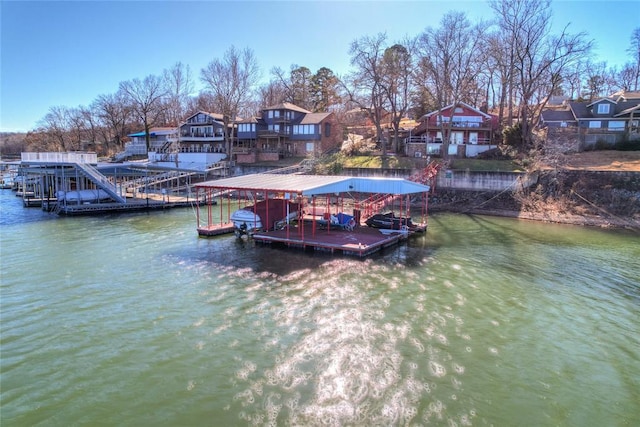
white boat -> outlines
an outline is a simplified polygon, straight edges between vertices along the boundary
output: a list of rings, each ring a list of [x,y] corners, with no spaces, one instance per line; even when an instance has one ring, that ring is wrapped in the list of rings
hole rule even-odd
[[[4,175],[0,175],[0,188],[3,189],[11,189],[14,187],[15,183],[12,175],[7,174],[7,175],[2,174]]]
[[[15,179],[18,175],[18,165],[14,163],[9,163],[0,161],[0,188],[5,189],[14,189],[17,183]]]
[[[284,199],[267,199],[235,211],[230,215],[230,220],[234,225],[236,235],[239,236],[246,234],[250,235],[257,231],[268,230],[273,230],[285,224],[298,216],[299,205]]]
[[[233,223],[236,230],[245,233],[250,233],[250,232],[262,229],[262,221],[259,215],[251,210],[247,208],[243,208],[236,211],[231,214],[230,219]]]

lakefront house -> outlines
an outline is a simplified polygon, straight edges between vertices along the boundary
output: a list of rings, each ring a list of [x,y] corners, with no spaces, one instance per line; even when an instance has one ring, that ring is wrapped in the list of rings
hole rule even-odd
[[[634,141],[640,141],[640,92],[619,92],[610,96],[597,99],[593,101],[570,101],[560,108],[548,108],[542,111],[540,122],[540,126],[547,129],[548,134],[562,134],[576,139],[576,144],[582,149],[588,149],[599,143],[612,145],[623,140]]]
[[[334,112],[314,113],[290,103],[284,102],[262,109],[259,116],[239,121],[237,125],[237,137],[234,147],[234,158],[239,163],[252,163],[264,161],[273,161],[286,157],[302,157],[310,155],[319,155],[333,148],[340,147],[343,137],[342,127],[338,123]]]
[[[246,119],[237,118],[235,128],[230,128],[229,134],[232,142],[231,160],[241,163],[252,163],[277,160],[287,157],[317,156],[331,149],[340,147],[343,137],[342,128],[333,112],[314,113],[290,103],[285,102],[262,109],[259,116]],[[150,130],[151,142],[148,152],[149,160],[156,163],[167,163],[184,166],[199,167],[210,165],[226,158],[223,117],[219,114],[200,111],[188,117],[178,128],[154,128]],[[127,144],[125,154],[129,156],[147,154],[145,131],[128,135],[132,140]]]
[[[465,103],[460,102],[426,114],[418,120],[419,124],[411,131],[411,135],[406,140],[407,155],[418,157],[425,155],[441,155],[442,145],[446,139],[449,143],[448,154],[453,156],[466,157],[475,157],[480,153],[496,147],[494,140],[498,127],[497,117],[484,112]]]
[[[125,153],[129,156],[143,154],[147,154],[149,161],[159,165],[173,166],[192,169],[204,169],[223,160],[227,157],[224,148],[224,125],[222,121],[222,115],[201,111],[190,116],[177,128],[151,128],[150,133],[150,145],[148,151],[146,148],[145,135],[144,131],[128,135],[132,140],[126,147]]]

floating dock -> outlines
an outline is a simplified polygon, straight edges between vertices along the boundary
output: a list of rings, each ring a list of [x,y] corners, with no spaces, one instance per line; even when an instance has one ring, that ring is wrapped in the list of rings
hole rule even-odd
[[[254,233],[252,237],[256,242],[306,250],[310,250],[363,257],[388,247],[395,245],[408,238],[414,233],[424,233],[427,228],[426,224],[420,224],[412,230],[393,230],[372,228],[365,225],[356,226],[353,230],[337,229],[323,229],[314,231],[312,223],[305,222],[302,230],[297,226],[288,229]]]
[[[22,157],[18,170],[18,186],[16,195],[21,196],[25,207],[41,206],[43,210],[61,215],[93,215],[105,213],[157,210],[191,206],[195,205],[196,200],[189,192],[192,177],[202,172],[191,170],[151,166],[147,164],[108,164],[98,165],[96,153],[22,153]]]
[[[235,229],[234,224],[229,222],[219,224],[215,224],[200,226],[197,230],[199,235],[205,237],[211,237],[226,234],[234,233]]]
[[[426,214],[429,186],[397,178],[370,178],[339,176],[255,174],[204,182],[195,185],[197,200],[205,200],[206,206],[198,203],[196,213],[197,229],[199,236],[214,236],[234,232],[240,235],[244,234],[242,229],[236,230],[230,220],[231,215],[229,207],[235,204],[240,205],[240,199],[254,204],[265,202],[287,200],[301,206],[297,216],[292,221],[281,219],[289,216],[289,210],[281,212],[279,217],[262,218],[262,223],[278,226],[249,232],[250,237],[258,243],[363,257],[398,243],[416,233],[425,232],[427,228]],[[394,229],[371,228],[365,225],[366,219],[378,213],[399,210],[400,218],[410,218],[411,199],[422,201],[421,220],[411,226]],[[343,224],[333,224],[328,220],[346,213],[352,220],[348,227]],[[214,213],[213,204],[220,204],[220,214]],[[227,205],[227,212],[222,208]]]

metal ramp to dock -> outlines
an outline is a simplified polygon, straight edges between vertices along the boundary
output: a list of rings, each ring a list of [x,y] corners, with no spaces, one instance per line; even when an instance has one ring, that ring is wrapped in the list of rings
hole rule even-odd
[[[111,197],[117,202],[122,203],[126,203],[126,197],[121,196],[116,186],[110,181],[100,172],[94,167],[87,163],[75,163],[75,166],[100,189],[104,190]]]
[[[270,174],[305,174],[311,171],[316,163],[310,159],[306,159],[295,165],[280,168],[271,170],[263,173]]]
[[[187,171],[170,171],[159,174],[143,177],[129,181],[124,187],[126,191],[131,191],[133,190],[138,191],[143,188],[157,184],[168,182],[197,175],[199,172]]]

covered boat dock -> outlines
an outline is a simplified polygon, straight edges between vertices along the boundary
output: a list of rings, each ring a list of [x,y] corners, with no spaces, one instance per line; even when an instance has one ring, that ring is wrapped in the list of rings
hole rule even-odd
[[[196,199],[204,201],[198,204],[196,214],[199,236],[211,236],[238,231],[230,219],[233,211],[264,201],[283,199],[299,204],[300,210],[292,220],[288,211],[274,218],[263,218],[263,223],[271,226],[251,233],[251,237],[258,243],[273,244],[289,247],[360,256],[365,256],[401,241],[416,233],[425,232],[427,227],[427,210],[429,186],[399,178],[305,175],[282,175],[263,173],[215,180],[196,184]],[[394,219],[393,226],[374,228],[367,225],[367,219],[383,213]],[[348,218],[343,224],[335,219],[342,217]],[[419,212],[411,212],[412,207]]]

